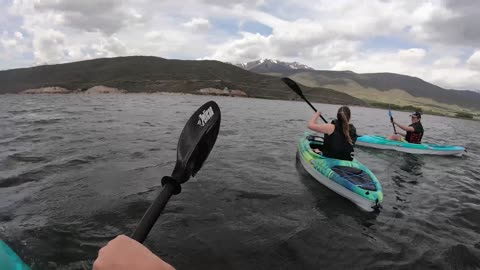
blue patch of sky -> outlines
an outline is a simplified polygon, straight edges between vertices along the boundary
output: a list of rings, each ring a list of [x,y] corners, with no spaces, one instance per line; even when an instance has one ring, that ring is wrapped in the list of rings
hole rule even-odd
[[[3,7],[9,7],[13,1],[14,0],[0,0],[0,5]]]
[[[268,26],[257,22],[252,21],[248,21],[244,23],[243,23],[240,28],[243,31],[253,33],[258,33],[264,36],[268,36],[268,35],[272,34],[273,29],[272,28]]]
[[[462,62],[466,62],[472,55],[475,51],[475,49],[471,48],[465,48],[464,50],[463,48],[459,56],[459,58],[460,58]]]
[[[408,39],[406,35],[405,37],[399,36],[378,36],[363,40],[361,50],[365,51],[376,52],[395,52],[399,50],[406,50],[414,48],[418,48],[426,50],[426,55],[422,62],[422,63],[427,64],[431,64],[438,59],[438,55],[432,54],[431,49],[429,45],[424,43],[418,43]]]
[[[216,30],[228,35],[238,35],[239,23],[237,19],[227,18],[209,18],[210,23],[212,24],[215,29]]]
[[[25,67],[30,67],[35,66],[34,57],[34,56],[33,52],[25,52],[27,53],[23,53],[21,57],[15,60],[17,62],[15,66],[20,68]]]
[[[22,29],[23,20],[24,19],[20,16],[13,15],[8,11],[12,4],[12,0],[0,0],[0,6],[2,7],[0,10],[0,38],[11,39],[15,39],[15,32],[21,32],[24,38],[24,46],[27,46],[27,52],[21,53],[15,51],[6,51],[0,44],[0,54],[3,54],[3,58],[0,62],[0,70],[10,69],[17,68],[29,67],[34,65],[34,57],[33,52],[28,49],[30,41],[30,35]]]
[[[25,37],[27,33],[25,33],[20,29],[23,22],[23,18],[19,16],[14,16],[9,13],[9,9],[11,5],[11,1],[7,0],[0,0],[0,5],[3,9],[0,9],[0,34],[2,34],[6,32],[10,35],[17,31],[22,33]]]
[[[315,14],[312,10],[308,9],[303,6],[292,3],[281,3],[278,1],[269,1],[264,5],[260,6],[258,9],[261,11],[269,14],[284,20],[291,21],[300,20],[298,19],[314,18]]]
[[[172,51],[167,54],[163,55],[159,55],[159,57],[161,57],[169,59],[188,60],[194,60],[202,57],[205,55],[198,55],[198,54],[187,51]]]
[[[363,41],[362,45],[362,49],[367,50],[385,50],[389,51],[397,49],[423,48],[426,46],[422,46],[414,42],[409,41],[403,38],[392,36],[387,37],[385,36],[376,36]]]
[[[34,57],[33,53],[32,52],[29,52],[25,53],[21,54],[23,55],[8,57],[4,60],[0,57],[0,70],[5,70],[21,68],[25,68],[35,66]]]

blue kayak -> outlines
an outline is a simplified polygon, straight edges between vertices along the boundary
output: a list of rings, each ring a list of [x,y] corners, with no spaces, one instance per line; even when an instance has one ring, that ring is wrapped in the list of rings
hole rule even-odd
[[[0,241],[0,269],[3,270],[30,270],[30,269],[17,255],[6,243],[1,240]]]
[[[460,146],[443,145],[435,144],[419,144],[409,143],[405,141],[401,141],[389,140],[385,137],[372,135],[364,135],[357,138],[356,145],[361,146],[374,148],[381,149],[396,150],[397,151],[415,154],[445,155],[450,155],[461,156],[465,152],[465,148]]]

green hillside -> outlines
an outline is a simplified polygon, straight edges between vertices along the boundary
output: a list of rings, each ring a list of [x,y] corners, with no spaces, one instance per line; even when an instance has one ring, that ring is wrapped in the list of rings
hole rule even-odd
[[[299,97],[294,93],[276,77],[269,76],[250,72],[235,66],[217,61],[208,61],[172,60],[155,57],[139,56],[131,56],[129,57],[104,58],[64,64],[48,65],[28,68],[0,71],[0,93],[19,93],[27,89],[55,86],[62,87],[67,89],[84,91],[93,86],[102,85],[126,90],[130,92],[164,92],[197,93],[199,89],[211,87],[221,89],[225,88],[242,90],[247,93],[249,97],[289,100],[295,100]],[[347,94],[322,87],[305,87],[305,92],[313,101],[338,104],[367,105],[364,101],[353,97]]]

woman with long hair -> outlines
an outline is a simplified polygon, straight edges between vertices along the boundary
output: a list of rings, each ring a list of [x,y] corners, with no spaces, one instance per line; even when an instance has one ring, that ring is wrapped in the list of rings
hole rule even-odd
[[[317,121],[321,114],[321,112],[317,112],[312,118],[308,124],[308,128],[317,132],[324,133],[324,144],[322,151],[324,156],[337,159],[348,160],[352,160],[352,152],[354,151],[353,146],[356,141],[357,136],[355,127],[349,123],[351,116],[350,110],[348,106],[341,106],[337,112],[337,119],[332,121],[332,123],[318,124]]]

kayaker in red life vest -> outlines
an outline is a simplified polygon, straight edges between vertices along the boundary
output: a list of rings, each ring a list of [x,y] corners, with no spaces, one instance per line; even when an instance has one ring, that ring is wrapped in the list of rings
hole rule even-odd
[[[317,132],[324,133],[324,145],[322,149],[322,154],[327,157],[345,160],[353,160],[352,156],[354,143],[356,142],[357,136],[355,127],[349,123],[351,116],[350,108],[344,105],[337,110],[337,119],[332,121],[332,123],[317,124],[317,121],[322,112],[317,112],[312,118],[308,124],[308,128]]]
[[[405,140],[410,143],[420,144],[423,136],[424,130],[421,121],[421,113],[419,112],[414,112],[410,115],[412,123],[408,126],[405,126],[398,123],[392,118],[392,123],[407,132],[406,133],[406,134],[399,132],[396,133],[388,136],[387,139],[401,141]]]
[[[174,270],[176,269],[155,255],[143,245],[136,241],[124,235],[120,235],[111,241],[104,247],[100,250],[97,258],[93,265],[93,270]]]

